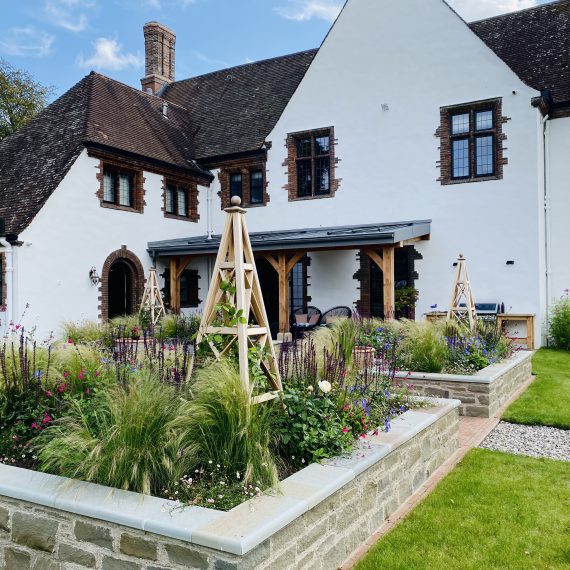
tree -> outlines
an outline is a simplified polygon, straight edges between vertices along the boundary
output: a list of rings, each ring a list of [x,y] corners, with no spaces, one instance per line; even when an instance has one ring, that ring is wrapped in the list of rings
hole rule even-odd
[[[44,86],[35,80],[29,72],[14,67],[5,60],[0,59],[0,141],[25,126],[33,117],[45,107],[48,97],[52,94],[53,88]]]

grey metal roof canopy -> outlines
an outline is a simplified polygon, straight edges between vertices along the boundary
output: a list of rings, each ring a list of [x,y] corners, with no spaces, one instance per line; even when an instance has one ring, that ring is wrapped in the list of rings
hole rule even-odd
[[[305,250],[309,251],[357,248],[365,246],[376,246],[396,244],[411,239],[428,237],[431,229],[431,220],[421,220],[392,223],[315,228],[280,231],[259,232],[251,233],[250,236],[253,252],[262,252],[292,250]],[[152,242],[148,242],[148,251],[152,257],[165,257],[185,255],[208,255],[217,253],[220,242],[220,235],[213,235],[212,239],[202,236]]]

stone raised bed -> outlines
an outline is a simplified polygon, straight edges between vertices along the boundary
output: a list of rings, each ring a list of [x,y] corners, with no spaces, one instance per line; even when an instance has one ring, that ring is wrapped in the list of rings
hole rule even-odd
[[[169,501],[0,464],[0,568],[46,570],[93,568],[104,570],[151,570],[193,568],[208,570],[306,568],[335,568],[416,490],[458,447],[458,401],[433,399],[430,407],[409,411],[393,421],[391,432],[368,437],[351,456],[311,465],[282,482],[280,493],[252,499],[226,513],[199,507],[178,508]]]
[[[518,351],[509,359],[503,362],[491,365],[470,376],[464,375],[440,374],[413,372],[409,373],[401,372],[397,373],[397,377],[403,379],[411,386],[413,391],[420,395],[461,400],[460,415],[492,418],[531,377],[531,363],[532,351]]]

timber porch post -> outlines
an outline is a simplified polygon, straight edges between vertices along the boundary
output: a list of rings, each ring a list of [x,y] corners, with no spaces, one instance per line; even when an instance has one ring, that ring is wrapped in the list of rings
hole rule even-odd
[[[180,313],[181,306],[180,291],[180,279],[183,273],[191,259],[191,256],[186,256],[184,257],[172,257],[170,260],[170,308],[173,313],[178,314]]]
[[[292,257],[287,258],[287,252],[279,253],[276,259],[272,254],[268,253],[263,254],[265,258],[275,270],[278,274],[279,292],[279,332],[283,334],[288,333],[290,326],[289,319],[290,315],[289,298],[289,276],[295,265],[304,257],[305,251],[293,253]]]
[[[382,247],[382,256],[372,248],[363,250],[380,269],[382,271],[383,279],[384,319],[394,319],[395,315],[395,284],[394,280],[395,262],[395,245],[387,245]]]

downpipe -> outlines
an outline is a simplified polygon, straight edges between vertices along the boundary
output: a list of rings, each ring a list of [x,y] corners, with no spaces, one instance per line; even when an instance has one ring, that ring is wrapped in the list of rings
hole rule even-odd
[[[13,320],[14,280],[13,257],[13,245],[4,238],[6,237],[0,237],[0,246],[2,246],[5,257],[6,294],[6,321],[5,326],[7,330]]]
[[[549,185],[548,165],[549,149],[549,124],[548,122],[549,116],[548,114],[541,120],[542,132],[542,139],[543,177],[544,199],[545,264],[545,330],[548,343],[548,332],[550,324],[550,309],[552,296],[551,259],[551,201]]]

